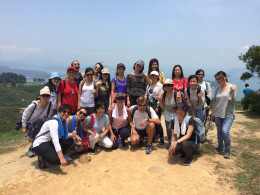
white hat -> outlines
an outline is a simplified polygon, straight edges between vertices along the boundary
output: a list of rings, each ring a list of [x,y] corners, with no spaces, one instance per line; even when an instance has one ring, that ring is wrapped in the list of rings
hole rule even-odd
[[[149,74],[152,75],[154,75],[159,76],[159,75],[158,71],[153,71]]]
[[[46,86],[40,90],[40,95],[45,95],[43,94],[51,95],[49,88]]]

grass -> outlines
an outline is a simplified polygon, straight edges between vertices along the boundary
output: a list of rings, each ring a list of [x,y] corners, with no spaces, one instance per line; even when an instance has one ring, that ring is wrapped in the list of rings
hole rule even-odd
[[[259,156],[260,148],[260,138],[258,138],[252,133],[257,132],[259,132],[260,130],[259,126],[260,122],[257,121],[257,123],[249,122],[236,122],[239,124],[244,126],[245,128],[245,132],[252,136],[246,138],[243,134],[242,134],[233,140],[237,143],[233,148],[234,148],[234,154],[237,156],[236,161],[236,166],[240,168],[241,168],[242,171],[241,171],[235,175],[235,187],[238,188],[242,195],[243,194],[260,194],[260,154]]]

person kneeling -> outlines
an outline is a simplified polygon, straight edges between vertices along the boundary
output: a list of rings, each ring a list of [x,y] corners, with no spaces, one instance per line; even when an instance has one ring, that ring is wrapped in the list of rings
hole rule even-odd
[[[60,164],[63,166],[67,165],[67,161],[64,156],[64,155],[72,146],[74,142],[72,138],[68,138],[75,136],[76,131],[70,134],[68,132],[66,123],[66,119],[70,116],[71,110],[71,106],[67,104],[62,104],[58,110],[58,114],[54,117],[46,121],[41,128],[39,132],[36,136],[33,143],[33,150],[37,155],[38,153],[39,168],[46,168],[46,162],[56,165],[56,164]]]
[[[153,108],[147,106],[147,100],[144,96],[140,96],[142,97],[137,98],[137,101],[138,105],[134,105],[130,107],[130,109],[132,113],[132,117],[134,120],[135,126],[131,121],[130,125],[132,129],[131,136],[131,143],[134,145],[139,143],[139,146],[141,146],[144,137],[148,135],[148,140],[146,150],[146,154],[150,154],[152,152],[152,148],[151,143],[152,145],[152,140],[155,134],[155,129],[156,131],[155,125],[160,124],[160,120],[157,115]]]
[[[194,131],[195,126],[195,122],[196,123],[192,117],[188,120],[186,119],[187,109],[187,105],[186,105],[182,103],[177,105],[176,116],[174,120],[172,120],[172,133],[171,146],[169,149],[169,155],[171,156],[181,153],[181,158],[185,158],[184,163],[185,166],[189,166],[194,162],[193,153],[194,152],[198,150],[200,145],[198,141],[197,145],[195,142],[196,138],[196,135]],[[177,138],[177,134],[180,134],[180,138],[178,140]]]

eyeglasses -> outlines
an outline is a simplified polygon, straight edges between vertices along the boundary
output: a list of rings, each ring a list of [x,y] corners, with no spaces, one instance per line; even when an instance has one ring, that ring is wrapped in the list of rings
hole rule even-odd
[[[124,100],[126,98],[122,97],[118,97],[118,98],[115,99],[117,100]]]
[[[68,113],[66,114],[71,114],[71,111],[62,110],[64,111],[61,111],[65,114]]]
[[[87,77],[93,76],[93,74],[85,74],[86,78]]]
[[[86,118],[87,114],[81,111],[79,111],[79,114],[85,116]]]
[[[197,74],[197,76],[204,76],[204,74]]]
[[[57,81],[61,81],[61,79],[59,78],[53,78],[53,80]]]
[[[216,81],[219,82],[219,81],[223,80],[223,77],[219,77],[221,78],[216,78]]]
[[[96,66],[94,67],[100,70],[102,68],[100,66]]]
[[[146,104],[141,105],[143,104],[139,104],[138,106],[142,107],[146,107]]]
[[[167,84],[163,85],[163,87],[172,87],[174,85],[170,84]]]
[[[47,94],[43,94],[42,96],[41,94],[41,97],[48,98],[51,96]]]
[[[99,110],[101,111],[106,109],[104,107],[100,107],[96,109]]]

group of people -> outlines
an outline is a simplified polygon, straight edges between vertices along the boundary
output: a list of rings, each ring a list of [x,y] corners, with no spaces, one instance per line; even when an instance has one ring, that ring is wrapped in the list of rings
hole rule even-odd
[[[213,99],[213,108],[211,112],[211,119],[215,121],[217,126],[218,146],[215,150],[218,154],[224,152],[224,158],[231,158],[231,144],[229,132],[235,116],[235,104],[237,91],[236,86],[228,83],[226,72],[220,71],[214,76],[219,85],[211,99],[211,88],[209,83],[204,81],[205,71],[198,69],[195,74],[185,78],[181,65],[175,65],[172,70],[172,78],[166,80],[163,73],[159,68],[159,61],[154,58],[149,61],[148,73],[144,74],[144,60],[138,60],[133,66],[133,72],[125,76],[126,66],[122,63],[117,64],[116,75],[111,81],[109,69],[103,67],[102,62],[95,64],[94,69],[90,67],[86,68],[84,73],[79,72],[81,64],[77,61],[73,61],[67,69],[67,76],[63,81],[58,72],[52,72],[48,82],[44,88],[40,90],[40,95],[38,99],[33,101],[25,110],[22,117],[22,125],[23,133],[26,134],[29,125],[38,118],[49,118],[43,125],[28,151],[30,157],[38,155],[39,167],[46,168],[46,163],[66,165],[71,159],[70,154],[86,151],[95,155],[97,146],[114,149],[130,144],[142,147],[147,137],[146,154],[152,154],[152,143],[158,138],[160,144],[164,145],[164,132],[161,123],[161,114],[164,109],[164,115],[168,142],[167,146],[170,156],[180,154],[184,160],[184,165],[191,165],[194,160],[193,153],[198,150],[200,143],[195,141],[196,135],[194,130],[196,126],[194,117],[198,118],[204,124],[209,114],[210,100]]]

